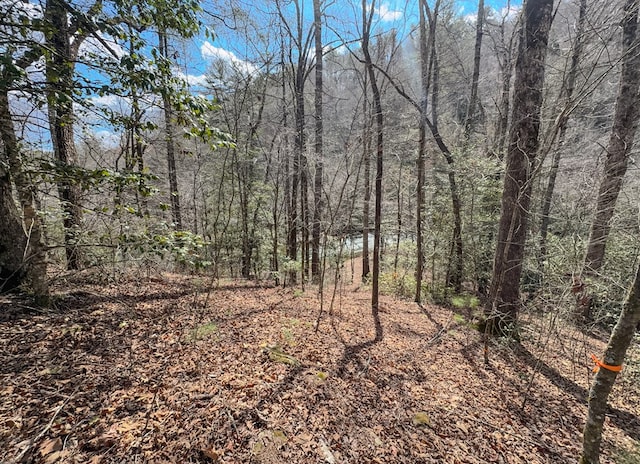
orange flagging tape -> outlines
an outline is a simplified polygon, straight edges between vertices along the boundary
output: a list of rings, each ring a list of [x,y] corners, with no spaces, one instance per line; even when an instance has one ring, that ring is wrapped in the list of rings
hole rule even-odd
[[[593,372],[597,372],[600,367],[601,367],[610,371],[616,372],[620,372],[622,369],[622,365],[617,366],[611,365],[606,364],[601,361],[593,354],[591,354],[591,358],[595,364],[595,368],[594,366]]]

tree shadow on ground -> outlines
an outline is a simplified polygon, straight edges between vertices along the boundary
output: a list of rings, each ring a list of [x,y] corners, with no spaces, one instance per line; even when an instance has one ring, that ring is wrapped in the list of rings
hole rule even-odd
[[[588,399],[588,392],[586,388],[582,387],[571,380],[563,376],[554,368],[550,366],[542,360],[536,357],[524,346],[519,345],[514,348],[515,355],[535,372],[539,372],[555,386],[570,394],[580,401],[586,403]],[[608,406],[608,415],[613,425],[627,434],[631,438],[637,438],[640,427],[640,418],[632,413]]]

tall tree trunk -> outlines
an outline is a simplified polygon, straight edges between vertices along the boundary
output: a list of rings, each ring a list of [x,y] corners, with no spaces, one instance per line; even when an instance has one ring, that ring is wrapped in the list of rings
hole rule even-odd
[[[421,72],[421,97],[419,105],[419,140],[417,166],[417,192],[416,215],[416,280],[415,301],[421,304],[422,288],[422,280],[425,266],[424,257],[424,240],[423,233],[425,201],[425,193],[424,189],[426,165],[426,133],[428,125],[428,101],[430,88],[433,59],[435,24],[432,24],[427,33],[426,13],[429,7],[421,1],[419,5],[420,60]]]
[[[20,263],[23,268],[18,273],[18,267],[10,272],[16,272],[15,277],[21,276],[23,271],[28,275],[30,286],[37,304],[43,306],[49,306],[49,289],[47,275],[47,258],[42,228],[42,221],[36,210],[36,187],[28,178],[24,170],[9,104],[8,92],[4,89],[0,94],[0,136],[4,153],[2,161],[8,165],[10,174],[16,189],[22,210],[22,230],[18,230],[14,224],[16,211],[10,193],[11,185],[7,175],[2,179],[5,183],[0,201],[12,203],[0,208],[6,211],[0,216],[5,218],[7,231],[12,230],[9,236],[2,231],[1,236],[8,240],[5,246],[9,248],[17,248],[9,253],[21,257]],[[0,263],[0,279],[6,267]],[[13,234],[20,232],[19,237]],[[0,287],[4,284],[0,280]]]
[[[364,191],[363,214],[363,228],[362,232],[363,242],[362,267],[362,281],[365,282],[369,279],[370,273],[369,241],[370,231],[370,212],[371,190],[371,128],[370,105],[367,97],[368,87],[368,71],[365,69],[363,80],[363,91],[364,95],[363,102],[363,119],[364,123],[363,130],[363,139],[362,143],[364,167]]]
[[[20,220],[20,215],[15,204],[12,193],[11,180],[9,172],[4,165],[0,162],[0,215],[3,219],[0,222],[0,292],[2,292],[13,289],[22,284],[26,276],[26,269],[23,261],[24,251],[26,247],[26,238]]]
[[[616,102],[613,126],[608,146],[603,178],[600,185],[595,216],[592,223],[583,269],[584,273],[595,273],[602,267],[604,260],[605,246],[610,230],[610,223],[626,172],[637,126],[639,114],[638,104],[639,100],[638,96],[640,85],[640,54],[637,49],[639,43],[637,35],[638,17],[638,0],[627,0],[624,6],[622,23],[623,33],[622,69]]]
[[[240,222],[242,230],[242,235],[241,239],[242,245],[241,274],[243,278],[248,279],[251,273],[251,268],[253,248],[253,241],[249,229],[249,214],[250,176],[249,169],[246,165],[246,162],[239,161],[237,151],[234,151],[234,156],[238,181],[238,187],[240,207]]]
[[[476,23],[476,33],[474,53],[474,63],[470,94],[464,125],[464,136],[466,142],[468,140],[475,127],[477,120],[478,92],[482,44],[484,20],[484,0],[479,0]]]
[[[399,164],[398,181],[396,204],[397,212],[396,218],[397,222],[396,239],[394,261],[394,273],[397,273],[399,258],[400,247],[402,231],[402,212],[403,208],[402,181],[402,160],[398,159]]]
[[[416,268],[415,275],[416,285],[414,301],[419,304],[422,302],[422,282],[424,271],[424,260],[423,231],[422,231],[424,219],[425,194],[424,190],[425,174],[426,131],[426,125],[421,121],[419,128],[419,142],[417,164],[417,174],[416,227]]]
[[[308,159],[306,153],[306,142],[301,153],[300,182],[300,201],[301,237],[302,285],[308,280],[310,265],[310,229],[309,206],[309,176]],[[304,138],[306,139],[306,134]]]
[[[374,232],[374,241],[372,283],[372,311],[376,332],[375,341],[382,341],[383,333],[379,315],[379,287],[381,244],[381,219],[383,164],[383,137],[384,123],[380,93],[375,72],[370,54],[369,47],[371,28],[375,6],[375,0],[368,6],[366,0],[362,0],[363,18],[363,28],[362,49],[364,57],[366,70],[370,80],[373,100],[376,125],[376,160],[375,193]]]
[[[288,239],[288,250],[289,258],[293,261],[297,260],[297,231],[301,231],[301,254],[302,280],[303,284],[308,275],[309,267],[310,242],[309,238],[308,189],[308,166],[306,154],[305,111],[305,102],[304,89],[309,68],[308,67],[311,32],[305,35],[304,28],[304,9],[298,0],[292,1],[295,9],[296,22],[294,28],[287,22],[279,0],[276,1],[279,16],[292,44],[289,49],[289,63],[292,69],[293,80],[292,84],[295,109],[294,113],[295,129],[293,168],[291,183],[291,190]],[[296,279],[295,272],[291,271],[290,278],[293,283]],[[298,195],[300,209],[298,210]],[[291,58],[297,57],[296,62]]]
[[[304,155],[303,151],[306,145],[305,134],[305,126],[304,79],[301,71],[297,69],[294,84],[294,89],[295,111],[294,116],[295,122],[294,155],[292,179],[292,209],[294,212],[295,221],[293,233],[290,231],[293,255],[289,257],[293,260],[297,260],[297,236],[299,230],[302,233],[301,242],[302,247],[301,260],[304,261],[304,232],[303,228],[304,216],[304,199],[303,183]],[[302,275],[302,280],[304,283],[305,278],[303,270]],[[301,263],[303,268],[305,263]]]
[[[524,22],[520,35],[519,52],[516,64],[515,90],[510,141],[508,149],[497,244],[494,261],[494,268],[489,297],[487,329],[490,333],[506,335],[514,333],[519,305],[519,289],[527,227],[527,223],[532,185],[531,184],[539,142],[540,113],[543,97],[542,90],[544,82],[545,62],[549,31],[552,19],[553,0],[528,0],[524,7]]]
[[[50,28],[45,35],[48,49],[50,53],[46,63],[48,117],[55,160],[64,166],[73,166],[77,164],[77,156],[74,138],[73,78],[77,53],[82,37],[74,37],[63,0],[47,0],[45,10],[45,19]],[[78,246],[82,224],[82,209],[80,204],[81,194],[80,187],[64,176],[58,183],[58,191],[64,215],[65,247],[68,269],[79,269],[81,265],[81,258]]]
[[[595,377],[589,395],[589,408],[583,435],[583,448],[579,464],[599,464],[599,457],[603,426],[607,409],[607,400],[618,373],[616,367],[622,365],[628,348],[632,340],[637,327],[640,322],[640,268],[637,268],[635,279],[625,303],[621,314],[608,342],[602,362],[605,366],[613,366],[614,368],[601,367]]]
[[[515,33],[511,34],[508,44],[505,37],[506,31],[507,13],[502,18],[500,25],[500,39],[501,49],[497,51],[497,57],[499,66],[502,85],[498,107],[498,117],[496,125],[496,131],[493,146],[493,150],[501,160],[503,159],[507,137],[510,107],[511,89],[511,81],[513,69],[513,45]],[[507,1],[506,11],[510,11],[510,2]]]
[[[285,143],[284,176],[285,180],[284,193],[287,216],[286,241],[286,256],[291,261],[297,261],[297,191],[298,187],[297,164],[295,152],[292,160],[290,156],[288,138],[288,109],[289,105],[286,98],[287,94],[285,55],[285,45],[284,34],[281,30],[281,55],[280,53],[282,78],[281,87],[281,95],[282,113]],[[296,281],[296,270],[290,269],[284,282],[288,281],[293,285]]]
[[[323,65],[322,32],[321,0],[313,0],[315,33],[315,108],[315,143],[314,147],[315,155],[314,198],[315,203],[313,220],[312,241],[312,257],[311,270],[314,281],[318,282],[320,277],[320,245],[321,225],[324,203],[322,191],[323,185]]]
[[[541,213],[540,238],[539,245],[540,243],[538,261],[542,270],[547,256],[547,238],[551,207],[561,156],[564,146],[569,116],[568,108],[571,104],[577,75],[579,62],[581,57],[584,42],[583,38],[586,18],[587,0],[580,0],[578,23],[576,29],[576,37],[573,46],[573,50],[570,67],[562,88],[560,98],[564,100],[564,104],[558,125],[558,139],[556,147],[553,154],[547,185],[544,193]]]
[[[439,67],[436,40],[436,29],[440,3],[437,0],[431,13],[427,3],[423,0],[423,7],[430,23],[429,38],[430,42],[428,47],[430,52],[429,63],[431,70],[431,85],[432,89],[431,100],[431,121],[427,123],[438,146],[448,165],[448,178],[454,221],[452,233],[452,238],[446,277],[446,286],[453,288],[455,292],[460,293],[462,289],[463,271],[463,252],[461,202],[455,174],[455,163],[452,153],[446,145],[439,131],[438,119],[439,85]]]
[[[164,125],[164,135],[166,147],[167,162],[168,168],[169,192],[173,225],[175,229],[179,231],[183,230],[181,209],[177,178],[175,143],[175,134],[173,108],[171,100],[167,91],[162,92],[165,127]],[[164,59],[163,68],[164,78],[169,78],[170,68],[167,34],[166,31],[162,29],[158,31],[159,47],[160,54]]]

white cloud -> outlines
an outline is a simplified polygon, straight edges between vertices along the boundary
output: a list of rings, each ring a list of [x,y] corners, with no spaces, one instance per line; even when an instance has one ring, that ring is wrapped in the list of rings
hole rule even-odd
[[[214,61],[218,60],[227,63],[235,69],[244,74],[249,75],[257,72],[256,66],[249,62],[239,58],[231,51],[226,50],[222,48],[216,47],[206,40],[201,47],[201,55],[205,60]]]
[[[99,40],[97,37],[91,36],[83,41],[80,46],[79,53],[81,57],[86,57],[90,54],[106,57],[113,58],[120,58],[126,54],[123,48],[110,37],[101,33],[98,33],[100,37]]]
[[[518,18],[517,17],[520,13],[521,9],[521,5],[512,5],[509,7],[504,7],[500,9],[499,14],[500,17],[510,20]]]
[[[208,84],[208,80],[205,74],[196,75],[192,74],[186,74],[180,70],[176,69],[173,73],[185,81],[186,81],[189,86],[196,87],[206,87]]]
[[[99,140],[104,147],[110,148],[114,148],[119,146],[121,142],[121,135],[108,130],[97,130],[94,134],[97,140]]]
[[[381,20],[385,22],[395,21],[403,17],[403,12],[398,10],[391,10],[388,5],[383,3],[379,8],[376,8],[376,12]]]
[[[476,24],[477,18],[477,14],[475,13],[470,13],[472,14],[467,14],[463,16],[464,21],[469,24]]]
[[[104,95],[102,96],[94,97],[90,99],[91,103],[97,106],[105,107],[117,112],[125,113],[130,111],[130,99],[116,95]]]

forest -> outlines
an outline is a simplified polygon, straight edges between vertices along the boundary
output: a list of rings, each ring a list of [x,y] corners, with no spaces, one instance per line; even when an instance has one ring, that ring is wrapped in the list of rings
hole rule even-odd
[[[640,463],[640,183],[634,139],[640,116],[640,0],[477,0],[255,0],[0,0],[0,463],[283,463]]]

